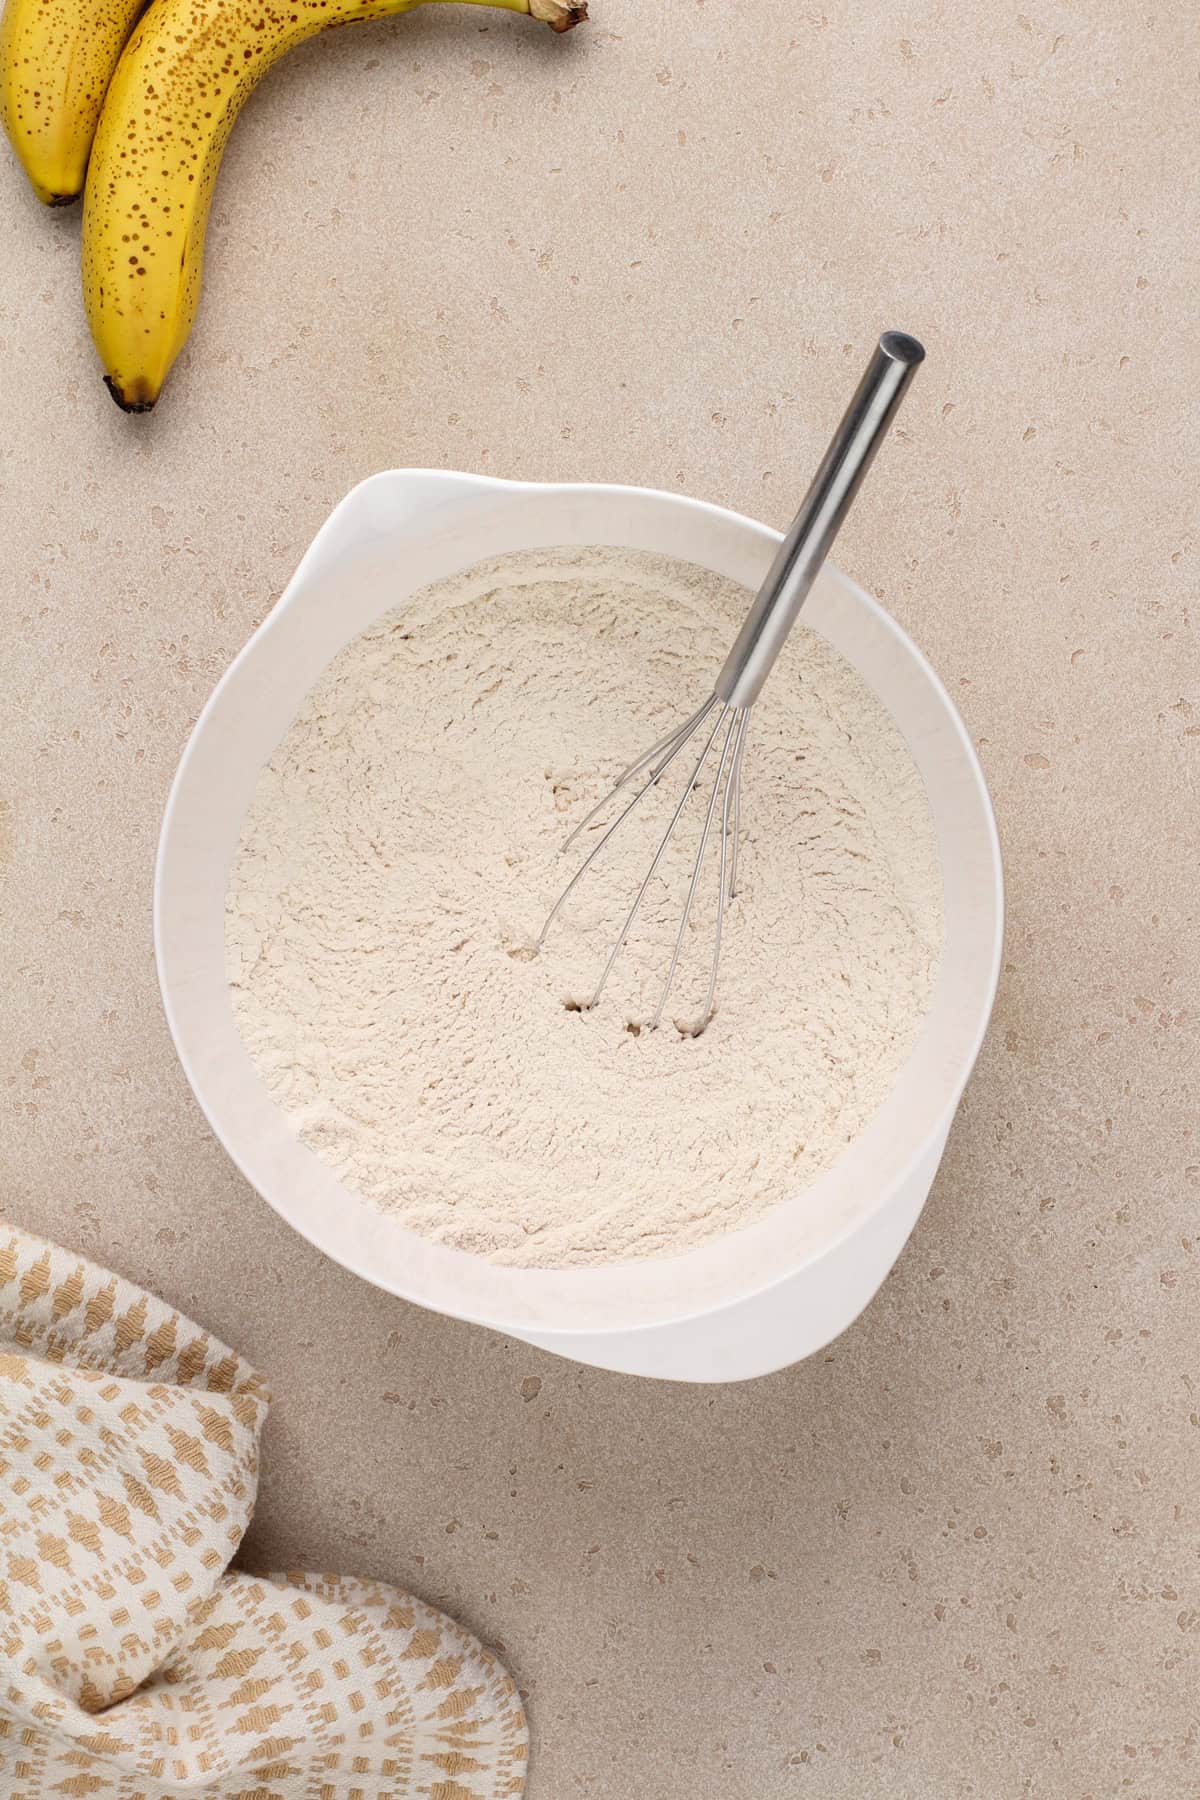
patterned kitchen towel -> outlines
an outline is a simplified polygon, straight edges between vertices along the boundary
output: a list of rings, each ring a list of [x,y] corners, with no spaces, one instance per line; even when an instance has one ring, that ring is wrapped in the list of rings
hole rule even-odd
[[[521,1703],[506,1670],[469,1634],[412,1596],[371,1582],[307,1574],[259,1578],[227,1569],[252,1514],[267,1393],[260,1376],[232,1352],[143,1290],[56,1247],[0,1226],[0,1794],[10,1800],[412,1800],[508,1800],[523,1793],[527,1732]]]

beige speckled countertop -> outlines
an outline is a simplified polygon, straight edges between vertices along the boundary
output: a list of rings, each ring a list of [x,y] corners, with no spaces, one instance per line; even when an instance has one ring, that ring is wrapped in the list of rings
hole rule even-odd
[[[1195,26],[1177,0],[1032,6],[593,0],[593,24],[559,41],[519,20],[443,10],[311,44],[278,69],[236,130],[214,208],[207,293],[195,337],[153,418],[122,418],[100,388],[77,297],[77,219],[40,212],[1,157],[4,579],[2,1165],[11,1215],[153,1286],[255,1358],[276,1389],[251,1563],[338,1566],[410,1585],[502,1646],[528,1698],[535,1738],[531,1800],[925,1800],[1200,1796],[1200,1314],[1197,852],[1198,679]],[[398,1303],[319,1259],[246,1188],[210,1137],[175,1061],[158,1003],[148,918],[153,848],[168,782],[196,712],[338,496],[369,471],[406,462],[673,486],[782,524],[879,326],[917,331],[930,358],[840,545],[840,558],[923,644],[961,707],[993,785],[1010,878],[1008,954],[996,1017],[931,1200],[895,1274],[858,1324],[810,1363],[748,1386],[686,1391],[583,1369]]]

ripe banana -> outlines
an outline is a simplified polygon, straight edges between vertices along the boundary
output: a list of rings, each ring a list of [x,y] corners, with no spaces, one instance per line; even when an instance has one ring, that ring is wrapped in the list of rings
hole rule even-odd
[[[7,0],[0,26],[0,119],[39,199],[50,206],[70,203],[83,191],[85,171],[104,96],[124,44],[147,0]]]
[[[212,192],[225,143],[244,101],[268,69],[297,43],[333,25],[409,11],[423,0],[156,0],[130,40],[113,77],[97,130],[85,189],[82,242],[84,296],[87,316],[113,398],[125,411],[150,411],[192,325],[199,299],[205,232]],[[563,32],[586,16],[586,0],[472,0],[532,16]]]

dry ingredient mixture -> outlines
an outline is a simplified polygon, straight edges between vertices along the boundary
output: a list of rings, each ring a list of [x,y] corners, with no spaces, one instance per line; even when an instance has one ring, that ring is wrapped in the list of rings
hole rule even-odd
[[[577,862],[556,854],[565,836],[628,761],[706,695],[750,598],[739,586],[692,566],[632,551],[571,548],[497,558],[429,588],[354,641],[325,672],[262,776],[233,867],[227,910],[228,972],[238,1024],[262,1077],[306,1144],[356,1190],[419,1234],[515,1266],[583,1265],[676,1253],[755,1220],[827,1167],[882,1103],[928,1008],[942,942],[941,879],[924,785],[896,728],[847,663],[816,635],[798,627],[755,708],[745,757],[740,891],[726,914],[716,1015],[701,1037],[688,1036],[707,978],[716,878],[714,852],[666,1021],[656,1033],[645,1029],[665,975],[702,817],[703,789],[597,1009],[582,1012],[681,786],[673,780],[617,835],[534,957],[540,923]]]

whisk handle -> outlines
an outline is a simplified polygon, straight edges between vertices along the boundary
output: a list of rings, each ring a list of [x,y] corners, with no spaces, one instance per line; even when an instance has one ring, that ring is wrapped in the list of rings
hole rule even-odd
[[[730,707],[745,707],[753,704],[778,656],[914,374],[925,353],[921,343],[904,332],[884,333],[716,681],[715,694]]]

